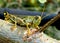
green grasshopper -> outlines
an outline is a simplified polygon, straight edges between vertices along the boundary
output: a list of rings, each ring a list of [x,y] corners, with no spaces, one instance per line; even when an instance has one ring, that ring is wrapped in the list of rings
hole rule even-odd
[[[18,17],[8,13],[9,12],[4,13],[5,19],[5,20],[14,24],[13,28],[16,28],[17,24],[24,26],[26,26],[28,31],[28,34],[30,34],[30,30],[29,27],[33,27],[38,29],[40,27],[38,26],[41,22],[41,16],[28,16],[21,18]]]

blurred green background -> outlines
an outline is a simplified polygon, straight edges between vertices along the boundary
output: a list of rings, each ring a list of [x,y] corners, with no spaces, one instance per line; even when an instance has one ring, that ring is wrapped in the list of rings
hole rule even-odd
[[[9,8],[22,9],[27,10],[38,11],[42,12],[45,5],[45,10],[43,11],[48,12],[53,12],[57,10],[57,8],[60,8],[60,0],[46,0],[46,2],[44,3],[42,3],[38,0],[0,0],[0,8]]]
[[[0,8],[5,8],[18,9],[28,10],[33,11],[43,12],[43,10],[44,8],[44,12],[52,13],[56,12],[60,10],[60,0],[48,0],[44,3],[42,3],[38,0],[0,0]],[[45,30],[44,33],[45,33],[52,37],[60,40],[60,30],[56,30],[58,29],[54,26],[49,26],[51,27],[47,27],[49,28]],[[57,36],[57,37],[56,38],[56,36]]]

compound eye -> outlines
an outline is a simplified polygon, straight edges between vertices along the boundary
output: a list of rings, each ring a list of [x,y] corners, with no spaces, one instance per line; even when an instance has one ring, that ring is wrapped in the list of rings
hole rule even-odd
[[[4,16],[8,15],[6,14],[8,13],[4,13]]]

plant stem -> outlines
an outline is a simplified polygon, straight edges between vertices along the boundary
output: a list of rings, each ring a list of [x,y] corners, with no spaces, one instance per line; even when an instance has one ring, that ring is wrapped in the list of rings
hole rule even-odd
[[[46,24],[41,27],[42,28],[37,31],[42,32],[49,26],[60,18],[60,13],[58,13],[57,16],[56,16],[46,23]]]

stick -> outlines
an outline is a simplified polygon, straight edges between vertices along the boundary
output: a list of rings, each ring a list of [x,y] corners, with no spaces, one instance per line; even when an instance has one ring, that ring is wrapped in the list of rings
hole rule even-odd
[[[53,18],[44,25],[41,27],[42,28],[37,31],[42,32],[49,26],[60,18],[60,13],[58,13],[58,15]]]

